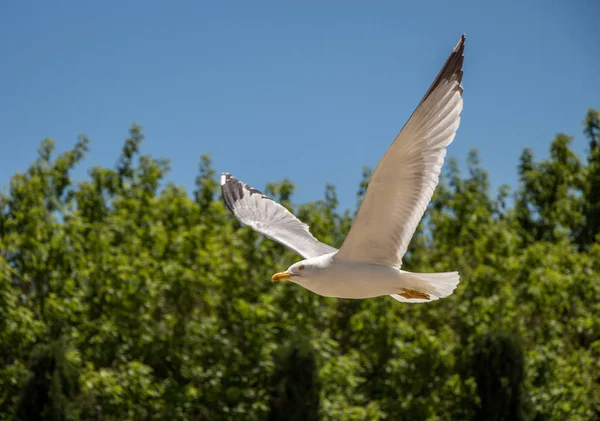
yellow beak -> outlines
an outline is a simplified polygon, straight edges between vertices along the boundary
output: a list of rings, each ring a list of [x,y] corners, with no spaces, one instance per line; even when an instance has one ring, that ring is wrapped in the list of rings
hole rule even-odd
[[[298,276],[285,272],[279,272],[281,273],[276,273],[272,278],[272,282],[279,282],[283,280],[288,280],[293,276]]]

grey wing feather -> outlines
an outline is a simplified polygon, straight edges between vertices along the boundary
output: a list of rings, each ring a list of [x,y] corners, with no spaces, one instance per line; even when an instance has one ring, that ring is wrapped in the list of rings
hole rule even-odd
[[[380,161],[371,178],[363,201],[351,228],[337,256],[337,258],[396,267],[400,266],[404,255],[417,226],[423,215],[437,185],[447,146],[452,142],[460,123],[460,114],[462,110],[462,69],[465,37],[463,35],[448,58],[442,69],[410,118]]]
[[[222,197],[226,206],[236,217],[239,221],[263,235],[288,247],[305,258],[315,257],[338,251],[338,250],[317,240],[310,232],[308,225],[302,222],[284,207],[259,191],[238,180],[230,174],[222,173],[221,180]]]

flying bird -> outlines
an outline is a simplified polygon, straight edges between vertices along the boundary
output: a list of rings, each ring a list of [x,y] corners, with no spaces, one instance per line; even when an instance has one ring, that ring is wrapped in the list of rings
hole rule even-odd
[[[308,227],[285,208],[260,192],[225,172],[221,177],[222,196],[226,206],[240,222],[251,227],[259,233],[290,248],[305,259],[272,276],[272,282],[288,280],[322,296],[355,299],[389,295],[400,302],[415,303],[427,302],[450,296],[459,283],[459,272],[431,273],[417,273],[401,270],[403,256],[436,188],[448,145],[453,141],[460,122],[460,115],[463,107],[462,70],[465,36],[462,35],[441,70],[417,107],[378,164],[372,175],[362,202],[347,236],[339,250],[321,242],[312,235]]]

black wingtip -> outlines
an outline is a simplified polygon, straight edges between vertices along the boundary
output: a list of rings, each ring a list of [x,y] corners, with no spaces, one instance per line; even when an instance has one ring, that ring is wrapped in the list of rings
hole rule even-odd
[[[221,173],[221,187],[222,197],[226,207],[230,212],[234,213],[234,205],[236,201],[240,200],[243,196],[243,188],[242,184],[229,173]]]
[[[464,53],[466,35],[463,33],[447,59],[444,65],[431,86],[423,98],[421,103],[425,101],[429,96],[442,81],[455,78],[458,83],[458,88],[462,93],[462,88],[461,86],[463,74],[462,65],[463,67]]]
[[[259,194],[264,199],[273,200],[266,196],[260,191],[247,185],[237,179],[229,173],[221,173],[221,187],[222,197],[228,210],[234,213],[234,209],[236,202],[240,200],[247,194],[251,196],[254,194]]]
[[[455,46],[453,50],[453,52],[458,52],[459,50],[463,50],[464,52],[464,45],[466,37],[466,35],[464,32],[461,36],[461,37]]]

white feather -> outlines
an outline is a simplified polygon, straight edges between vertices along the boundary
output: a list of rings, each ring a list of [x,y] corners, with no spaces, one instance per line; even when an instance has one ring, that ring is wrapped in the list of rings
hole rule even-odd
[[[257,232],[290,248],[305,258],[315,257],[337,251],[337,249],[318,241],[311,233],[307,224],[303,223],[284,207],[257,190],[250,187],[229,174],[222,174],[221,179],[222,192],[223,198],[227,206],[242,223],[251,227]]]

